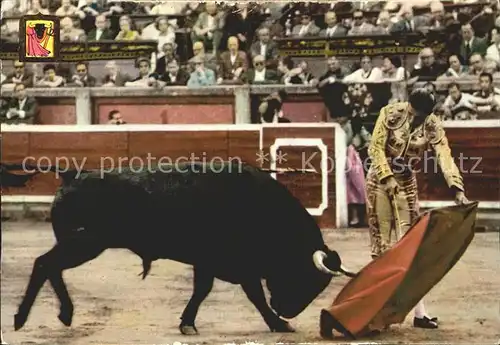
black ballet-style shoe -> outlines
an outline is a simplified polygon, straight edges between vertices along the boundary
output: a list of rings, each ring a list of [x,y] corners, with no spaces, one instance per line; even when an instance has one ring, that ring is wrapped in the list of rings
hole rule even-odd
[[[432,329],[438,329],[437,318],[430,318],[426,317],[420,318],[414,317],[413,324],[413,326],[417,328]]]

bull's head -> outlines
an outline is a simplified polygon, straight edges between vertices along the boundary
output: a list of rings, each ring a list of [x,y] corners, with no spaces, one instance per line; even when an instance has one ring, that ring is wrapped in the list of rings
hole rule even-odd
[[[329,250],[323,251],[318,250],[307,260],[292,263],[281,271],[277,272],[267,279],[267,286],[271,294],[270,304],[278,315],[288,318],[293,318],[303,311],[329,284],[333,276],[341,275],[342,274],[352,278],[357,275],[344,267],[337,252]]]

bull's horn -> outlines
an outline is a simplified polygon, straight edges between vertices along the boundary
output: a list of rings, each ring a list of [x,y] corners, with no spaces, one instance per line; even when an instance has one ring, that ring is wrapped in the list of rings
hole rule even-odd
[[[327,255],[326,253],[320,250],[317,250],[313,255],[313,261],[315,265],[318,270],[324,273],[333,275],[337,275],[337,273],[332,271],[324,264],[324,260]]]
[[[349,277],[355,277],[357,274],[346,268],[345,266],[341,265],[340,268],[340,272]]]

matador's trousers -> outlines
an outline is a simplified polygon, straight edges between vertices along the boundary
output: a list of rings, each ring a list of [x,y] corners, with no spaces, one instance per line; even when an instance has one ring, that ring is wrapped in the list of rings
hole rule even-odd
[[[371,251],[372,257],[377,257],[387,250],[391,248],[396,241],[395,231],[396,231],[393,208],[391,199],[379,181],[374,171],[370,168],[367,177],[366,183],[367,205],[368,221],[371,244]],[[417,184],[415,173],[410,171],[394,175],[394,176],[399,185],[399,194],[395,197],[396,205],[399,214],[401,237],[419,217],[419,208]]]

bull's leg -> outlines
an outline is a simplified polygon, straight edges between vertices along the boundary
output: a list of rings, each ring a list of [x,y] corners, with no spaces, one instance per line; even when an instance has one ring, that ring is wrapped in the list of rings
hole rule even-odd
[[[76,236],[68,240],[57,244],[49,251],[36,259],[34,265],[31,277],[24,297],[15,316],[15,330],[22,328],[26,322],[30,311],[37,296],[41,288],[48,278],[60,302],[60,311],[59,318],[61,322],[67,326],[71,325],[73,313],[73,305],[62,276],[62,271],[66,269],[76,267],[95,258],[104,251],[104,247],[98,244],[98,242],[84,237]]]
[[[212,290],[214,280],[214,276],[210,273],[202,269],[194,267],[194,277],[193,282],[194,286],[193,290],[193,294],[182,314],[181,319],[182,320],[179,328],[182,334],[187,335],[194,335],[199,334],[195,325],[195,321],[199,308],[201,304]]]
[[[294,328],[286,321],[277,316],[271,309],[268,304],[266,300],[264,292],[260,280],[256,280],[246,283],[242,284],[242,287],[247,296],[257,309],[272,332],[295,332]]]

